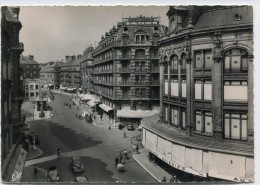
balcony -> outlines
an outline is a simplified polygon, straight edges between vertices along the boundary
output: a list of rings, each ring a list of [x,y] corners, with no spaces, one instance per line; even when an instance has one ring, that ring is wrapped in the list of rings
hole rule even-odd
[[[130,82],[128,81],[120,81],[122,82],[117,82],[117,86],[130,86]]]
[[[20,42],[15,45],[13,45],[11,49],[13,50],[17,50],[24,51],[24,44]]]
[[[212,73],[211,69],[204,69],[202,70],[194,69],[194,77],[207,77],[211,78],[212,77]]]
[[[148,82],[139,82],[135,81],[134,84],[134,85],[141,86],[149,86],[151,84]]]
[[[148,73],[148,70],[144,68],[136,68],[134,71],[134,73]]]
[[[131,41],[133,42],[129,42],[128,45],[131,46],[141,46],[139,45],[146,46],[152,46],[152,42],[148,41]]]
[[[113,69],[103,69],[102,68],[101,73],[113,73]]]
[[[126,68],[119,68],[118,71],[120,73],[130,73],[130,71],[129,67],[124,67]]]

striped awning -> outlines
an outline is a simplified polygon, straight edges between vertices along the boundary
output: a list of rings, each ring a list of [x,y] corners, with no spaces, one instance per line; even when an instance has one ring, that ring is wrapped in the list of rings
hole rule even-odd
[[[117,117],[124,118],[142,118],[154,115],[154,114],[158,114],[159,112],[159,110],[151,110],[153,111],[147,110],[117,110]]]
[[[92,95],[87,94],[85,95],[82,97],[81,96],[81,100],[85,101],[92,100],[93,99]]]
[[[104,110],[104,111],[109,112],[110,111],[114,109],[109,106],[105,104],[101,104],[98,106]]]

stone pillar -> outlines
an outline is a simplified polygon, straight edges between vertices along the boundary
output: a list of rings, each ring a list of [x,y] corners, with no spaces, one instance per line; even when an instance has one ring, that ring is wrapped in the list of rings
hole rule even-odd
[[[180,99],[182,94],[182,83],[181,79],[182,81],[181,76],[181,59],[178,59],[178,99],[180,103]]]
[[[221,39],[217,38],[214,40],[213,53],[213,57],[212,78],[212,93],[213,119],[213,137],[219,140],[222,140],[224,135],[223,134],[223,91],[223,72],[222,68],[223,56],[223,51]],[[219,34],[215,36],[219,37]]]
[[[164,67],[165,68],[163,59],[161,57],[159,62],[160,66],[160,78],[159,76],[160,82],[160,113],[162,116],[163,112],[163,99],[164,83],[164,69],[165,71]]]
[[[253,142],[254,140],[254,94],[253,90],[254,82],[253,72],[254,68],[253,61],[253,56],[251,55],[249,56],[248,65],[248,140],[249,142]]]
[[[191,136],[192,134],[192,113],[191,113],[193,109],[192,110],[191,101],[193,101],[191,97],[191,93],[192,89],[191,84],[191,56],[187,56],[186,61],[186,82],[187,98],[186,119],[186,131],[187,135]]]

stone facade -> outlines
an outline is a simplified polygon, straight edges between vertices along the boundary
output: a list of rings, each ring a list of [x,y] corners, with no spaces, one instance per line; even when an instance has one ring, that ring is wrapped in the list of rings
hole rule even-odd
[[[61,82],[60,78],[61,74],[61,67],[64,63],[61,61],[53,61],[45,64],[41,64],[40,77],[41,84],[42,86],[46,85],[50,87],[51,88],[59,88]]]
[[[158,49],[157,42],[161,33],[164,32],[164,28],[159,24],[159,18],[155,17],[146,17],[140,16],[133,18],[124,18],[123,21],[118,23],[117,28],[115,26],[106,33],[105,36],[102,36],[100,41],[94,52],[93,73],[93,85],[92,92],[101,97],[103,103],[114,109],[114,114],[109,114],[113,118],[119,110],[148,110],[146,111],[159,109],[159,68]],[[116,122],[120,119],[116,116]],[[136,116],[132,115],[130,117],[134,118]]]
[[[211,139],[215,140],[219,145],[223,142],[238,143],[242,145],[249,145],[253,148],[253,70],[253,12],[252,7],[248,6],[232,7],[219,7],[215,6],[207,7],[200,7],[188,6],[186,7],[170,7],[167,14],[169,18],[169,25],[168,32],[161,37],[159,43],[161,94],[160,94],[162,122],[179,132],[186,133],[188,138],[200,136],[206,140]],[[237,181],[236,179],[252,180],[253,176],[244,176],[236,177],[231,173],[213,172],[208,176]],[[246,173],[251,173],[252,169],[253,153],[249,151],[246,155],[241,153],[238,156],[243,160],[247,155],[249,163],[241,164]],[[215,150],[214,146],[207,146],[207,151],[211,151]],[[228,151],[223,149],[218,151],[224,156]],[[179,146],[183,148],[185,142],[178,140]],[[156,133],[156,136],[166,138],[163,134]],[[230,152],[231,157],[235,157],[235,152]],[[177,141],[173,139],[172,143],[176,144]],[[197,146],[190,146],[195,150]],[[209,165],[210,161],[204,164]]]
[[[21,106],[23,99],[23,94],[21,89],[20,78],[20,56],[24,49],[23,44],[19,42],[19,32],[22,26],[21,22],[19,20],[19,7],[10,7],[4,6],[0,8],[2,13],[1,24],[1,87],[2,91],[1,92],[1,151],[2,167],[10,161],[5,161],[9,151],[12,145],[17,143],[20,135],[19,129],[20,129],[23,121],[21,119]],[[2,172],[2,176],[3,180],[6,178],[4,169]]]
[[[40,64],[34,60],[34,56],[33,55],[23,56],[23,54],[20,58],[20,65],[23,70],[23,73],[24,79],[39,79],[40,77]]]
[[[92,63],[94,59],[93,56],[93,52],[94,48],[90,46],[90,47],[85,49],[84,54],[84,56],[86,56],[85,60],[83,60],[80,64],[81,78],[82,84],[82,88],[83,92],[88,93],[90,93],[91,92],[93,80],[92,79]]]

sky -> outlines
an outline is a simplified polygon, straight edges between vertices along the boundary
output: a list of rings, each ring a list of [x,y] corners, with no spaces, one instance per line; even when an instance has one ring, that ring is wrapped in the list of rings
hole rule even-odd
[[[74,55],[83,54],[84,49],[91,44],[94,46],[101,40],[101,35],[103,35],[119,22],[120,22],[122,17],[133,17],[142,15],[145,16],[161,16],[161,24],[168,26],[168,19],[166,14],[170,6],[21,6],[20,9],[19,19],[22,24],[22,28],[20,32],[20,42],[24,42],[24,50],[23,55],[34,55],[35,60],[40,63],[46,63],[46,62],[64,59],[66,55]]]

